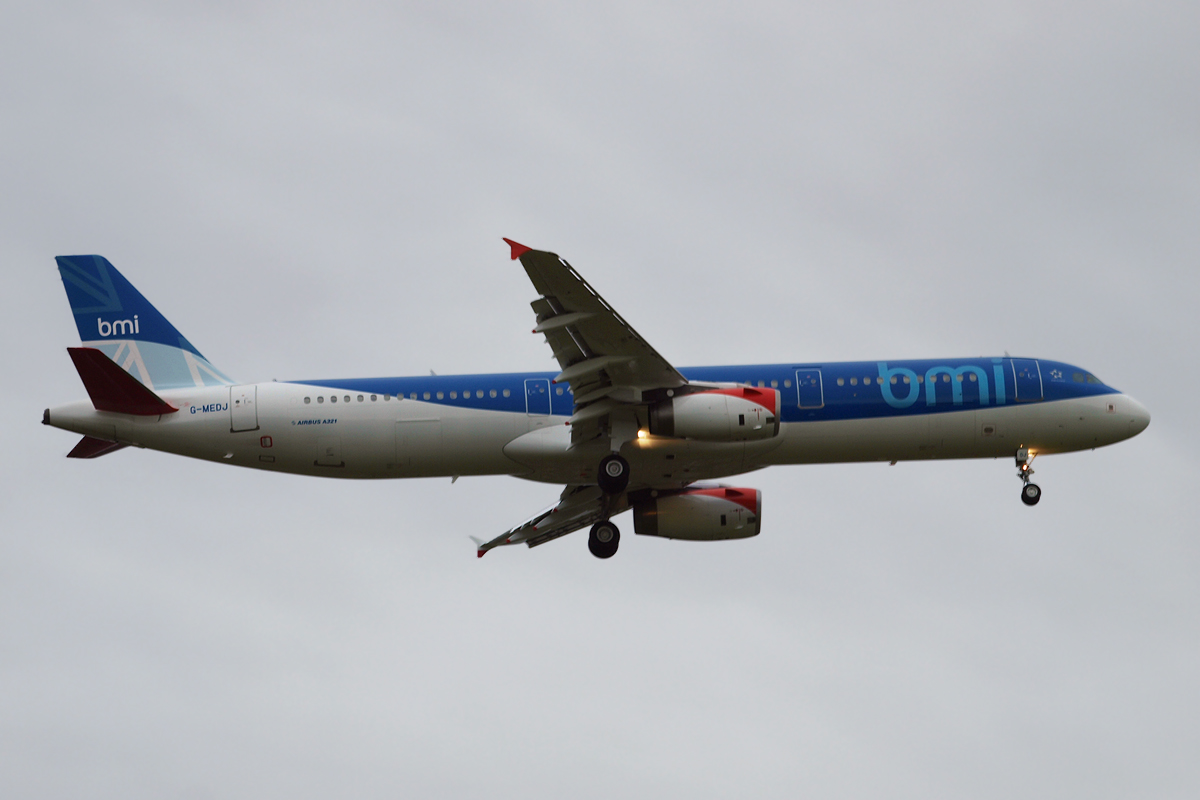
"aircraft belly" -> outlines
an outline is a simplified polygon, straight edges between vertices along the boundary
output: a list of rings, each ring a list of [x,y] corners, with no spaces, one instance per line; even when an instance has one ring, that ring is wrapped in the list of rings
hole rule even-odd
[[[409,401],[405,401],[402,414],[394,420],[394,448],[390,466],[395,477],[511,474],[521,468],[504,455],[504,446],[526,422],[526,415],[513,413],[460,408]]]
[[[1043,453],[1063,452],[1090,448],[1127,438],[1127,431],[1116,423],[1105,428],[1097,419],[1106,413],[1106,397],[1007,405],[922,414],[909,414],[875,418],[787,423],[782,428],[783,445],[756,464],[760,466],[790,463],[818,463],[1002,457],[1011,457],[1018,447],[1029,447]],[[1117,417],[1117,422],[1124,425],[1124,417]]]
[[[698,480],[721,478],[759,468],[747,465],[749,451],[759,455],[780,446],[777,439],[748,443],[715,443],[664,437],[646,437],[625,443],[619,452],[629,461],[632,485],[662,488],[683,486]],[[610,451],[606,440],[571,449],[570,428],[564,425],[555,425],[531,431],[509,442],[503,450],[508,457],[527,468],[525,472],[515,473],[527,479],[551,483],[586,484],[597,482],[596,472],[600,459]]]

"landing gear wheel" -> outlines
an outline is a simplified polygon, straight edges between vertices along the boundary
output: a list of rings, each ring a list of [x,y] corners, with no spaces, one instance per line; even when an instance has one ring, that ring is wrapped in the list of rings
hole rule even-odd
[[[1036,484],[1032,483],[1028,483],[1023,487],[1021,496],[1022,502],[1028,506],[1034,506],[1039,502],[1041,495],[1040,487]]]
[[[605,559],[612,557],[617,551],[620,539],[619,529],[612,523],[608,521],[603,521],[593,526],[589,534],[588,545],[589,550],[596,558]]]
[[[620,494],[628,486],[630,468],[628,462],[618,454],[610,454],[600,461],[597,477],[598,483],[603,492],[610,495]]]

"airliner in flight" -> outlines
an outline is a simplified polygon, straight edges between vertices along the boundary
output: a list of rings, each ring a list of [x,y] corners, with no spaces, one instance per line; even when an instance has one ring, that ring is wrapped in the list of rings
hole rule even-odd
[[[315,476],[362,479],[505,474],[564,486],[557,503],[488,541],[475,539],[479,556],[500,545],[524,544],[533,547],[589,526],[588,549],[600,559],[615,555],[621,536],[611,518],[632,509],[635,534],[706,541],[752,537],[761,530],[761,491],[714,481],[774,465],[1014,457],[1025,505],[1037,505],[1042,491],[1031,479],[1034,456],[1095,448],[1130,438],[1148,427],[1150,415],[1142,405],[1078,366],[1033,358],[999,357],[843,362],[807,362],[675,368],[650,345],[563,258],[506,240],[540,296],[531,303],[537,324],[561,368],[555,372],[305,380],[240,383],[216,368],[101,255],[56,258],[83,345],[68,350],[90,399],[45,410],[42,423],[84,435],[68,456],[93,459],[132,445],[243,467]]]

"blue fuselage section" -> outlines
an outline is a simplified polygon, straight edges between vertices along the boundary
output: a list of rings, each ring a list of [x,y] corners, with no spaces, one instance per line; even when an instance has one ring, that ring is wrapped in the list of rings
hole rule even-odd
[[[679,370],[689,381],[701,383],[740,384],[778,389],[782,397],[782,422],[827,421],[916,415],[1036,403],[1118,393],[1085,370],[1062,362],[1006,357],[756,365],[692,367]],[[574,410],[574,398],[567,384],[553,384],[554,372],[293,381],[319,389],[393,396],[462,408],[570,417]]]

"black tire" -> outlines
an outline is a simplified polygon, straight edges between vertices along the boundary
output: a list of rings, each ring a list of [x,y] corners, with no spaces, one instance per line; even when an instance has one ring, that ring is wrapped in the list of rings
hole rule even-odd
[[[597,475],[598,484],[603,492],[610,495],[619,494],[625,490],[629,482],[630,467],[627,461],[618,454],[610,454],[602,459],[599,464]]]
[[[1022,490],[1021,498],[1024,504],[1028,506],[1034,506],[1039,502],[1041,495],[1041,491],[1039,486],[1030,482],[1024,486]]]
[[[612,522],[604,521],[593,526],[589,534],[588,545],[589,551],[596,557],[602,559],[611,558],[618,550],[620,539],[620,531]]]

